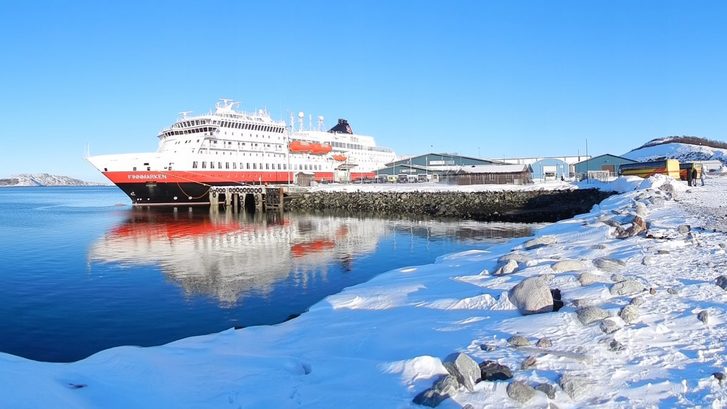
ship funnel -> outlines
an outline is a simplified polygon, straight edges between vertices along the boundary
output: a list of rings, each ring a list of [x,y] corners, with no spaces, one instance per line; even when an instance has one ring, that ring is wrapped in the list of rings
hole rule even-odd
[[[338,119],[338,123],[332,128],[327,132],[333,133],[336,133],[353,134],[352,128],[351,127],[346,119]]]

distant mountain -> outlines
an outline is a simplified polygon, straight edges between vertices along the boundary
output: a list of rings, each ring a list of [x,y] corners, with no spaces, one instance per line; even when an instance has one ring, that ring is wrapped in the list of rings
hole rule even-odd
[[[727,143],[691,136],[670,136],[670,137],[654,139],[622,156],[626,158],[638,161],[644,161],[657,160],[669,158],[677,159],[682,162],[701,160],[718,160],[727,166]]]
[[[40,173],[38,174],[22,174],[0,179],[0,186],[97,186],[101,184],[99,183],[88,182],[72,178],[66,176],[52,175],[45,173]]]

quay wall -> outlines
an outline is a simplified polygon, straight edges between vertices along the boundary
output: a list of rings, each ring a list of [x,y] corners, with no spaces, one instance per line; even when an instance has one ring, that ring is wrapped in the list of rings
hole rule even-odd
[[[520,222],[552,222],[568,218],[589,211],[591,207],[616,192],[604,192],[594,189],[581,189],[577,190],[498,191],[494,192],[398,192],[394,191],[382,192],[311,192],[291,195],[287,198],[285,206],[287,210],[298,211],[340,211],[391,216],[423,216],[447,218],[458,218],[485,221]]]

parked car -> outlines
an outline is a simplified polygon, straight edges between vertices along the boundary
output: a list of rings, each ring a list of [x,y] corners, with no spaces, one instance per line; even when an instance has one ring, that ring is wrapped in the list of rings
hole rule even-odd
[[[407,183],[408,181],[408,176],[410,175],[403,174],[399,174],[396,181],[398,183]]]

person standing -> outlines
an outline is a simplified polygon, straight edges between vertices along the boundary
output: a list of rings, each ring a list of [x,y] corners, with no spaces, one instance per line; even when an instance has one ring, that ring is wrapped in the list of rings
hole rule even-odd
[[[693,185],[696,186],[697,180],[697,172],[696,168],[694,168],[691,170]]]
[[[705,177],[704,172],[704,168],[703,166],[700,170],[700,175],[701,185],[704,186],[705,184]]]
[[[692,187],[693,178],[692,169],[687,168],[686,173],[687,178],[688,186]]]

